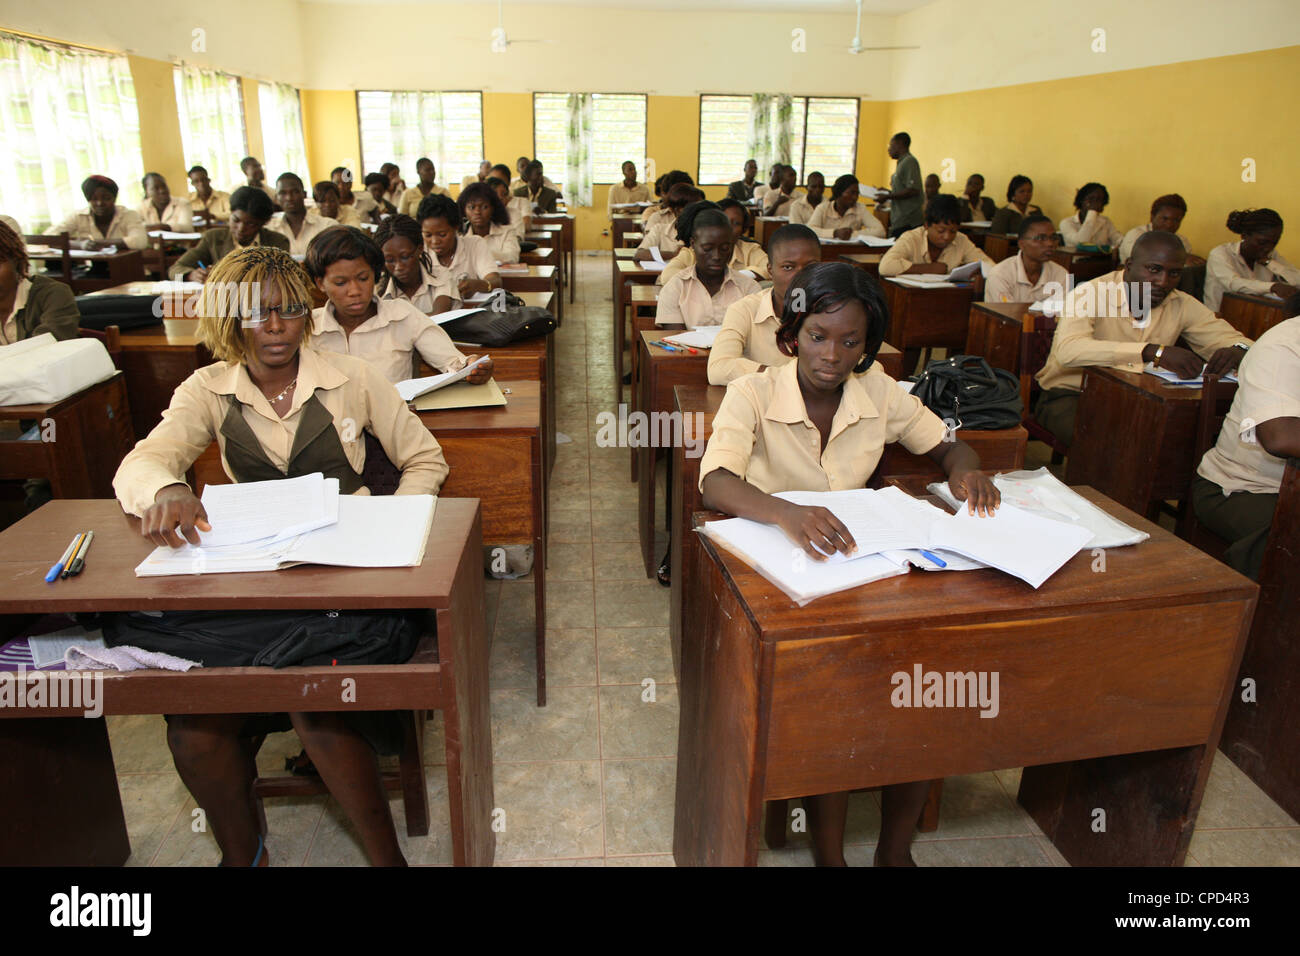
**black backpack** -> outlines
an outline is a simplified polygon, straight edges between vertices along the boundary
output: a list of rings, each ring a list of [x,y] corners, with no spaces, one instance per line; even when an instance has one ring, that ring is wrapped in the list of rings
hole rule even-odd
[[[556,320],[550,312],[542,308],[524,305],[523,300],[501,289],[483,311],[444,323],[441,328],[455,341],[490,347],[498,347],[550,334],[556,327]]]
[[[945,422],[955,423],[958,428],[989,430],[1013,428],[1020,424],[1023,416],[1023,405],[1018,378],[1009,371],[992,368],[984,357],[971,355],[955,355],[948,358],[929,362],[922,374],[911,379],[915,384],[912,393]]]

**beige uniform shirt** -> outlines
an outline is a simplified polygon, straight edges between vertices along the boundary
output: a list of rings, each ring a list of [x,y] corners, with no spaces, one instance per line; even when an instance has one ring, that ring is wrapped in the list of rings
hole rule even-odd
[[[902,233],[882,258],[878,267],[879,276],[901,275],[914,264],[931,263],[926,226],[920,226]],[[958,232],[950,245],[943,250],[938,261],[948,266],[949,270],[969,262],[982,261],[992,267],[995,263],[962,233]]]
[[[1134,244],[1143,235],[1152,230],[1152,224],[1148,223],[1132,229],[1124,235],[1119,247],[1119,262],[1122,264],[1128,260],[1131,255]],[[1191,254],[1191,247],[1188,240],[1180,234],[1176,234],[1180,240],[1186,252]]]
[[[735,302],[727,309],[721,329],[718,333],[708,358],[708,376],[710,385],[726,385],[743,375],[757,372],[761,366],[776,367],[791,361],[791,357],[783,354],[776,345],[776,332],[779,326],[779,317],[775,313],[770,289],[762,289]]]
[[[394,383],[412,378],[414,374],[414,353],[418,352],[424,361],[439,372],[458,371],[468,360],[453,344],[446,332],[410,302],[395,298],[375,299],[378,313],[347,334],[338,322],[333,302],[313,311],[312,347],[323,352],[345,353],[369,362],[389,381]]]
[[[353,209],[362,218],[368,221],[371,213],[376,209],[378,204],[368,191],[363,190],[352,192],[353,202],[347,206]],[[341,201],[340,208],[346,208]]]
[[[0,221],[6,225],[21,239],[24,234],[20,225],[16,219],[6,215],[0,215]]]
[[[450,191],[445,187],[435,184],[431,188],[428,194],[423,193],[418,185],[411,187],[404,192],[396,205],[399,213],[415,217],[420,203],[428,195],[436,194],[450,197]]]
[[[836,230],[848,227],[853,233],[864,231],[873,237],[884,238],[886,234],[883,226],[862,203],[857,203],[850,207],[841,216],[835,209],[834,202],[825,198],[815,209],[806,223],[821,238],[833,238]]]
[[[74,214],[52,230],[52,235],[67,232],[71,240],[123,240],[119,245],[129,249],[145,249],[149,243],[144,221],[137,212],[118,205],[106,232],[101,233],[95,223],[93,214],[88,207],[85,211]]]
[[[526,198],[512,196],[507,206],[507,210],[510,220],[511,228],[515,230],[517,238],[522,240],[532,214],[531,205]]]
[[[1198,469],[1199,475],[1221,486],[1226,494],[1242,491],[1261,494],[1275,494],[1279,492],[1287,461],[1268,453],[1255,437],[1254,430],[1257,425],[1277,418],[1300,417],[1300,318],[1290,318],[1267,330],[1243,358],[1237,373],[1240,384],[1214,447],[1205,454]]]
[[[188,197],[193,212],[198,213],[205,211],[210,212],[214,219],[222,221],[228,220],[231,214],[230,203],[230,193],[214,189],[206,201],[200,199],[195,191],[191,190]]]
[[[1282,281],[1294,286],[1300,284],[1300,271],[1275,251],[1267,262],[1257,262],[1253,270],[1248,266],[1239,251],[1240,241],[1220,245],[1213,250],[1207,258],[1207,271],[1204,290],[1204,304],[1212,311],[1219,312],[1223,293],[1227,291],[1249,294],[1261,295],[1270,293],[1272,284]]]
[[[1066,246],[1074,247],[1080,244],[1090,244],[1107,245],[1114,249],[1122,242],[1123,236],[1108,217],[1089,209],[1081,225],[1076,215],[1062,220],[1058,225],[1059,230]]]
[[[737,272],[748,271],[754,273],[755,279],[769,279],[768,256],[756,242],[738,241],[733,246],[733,255],[728,265],[730,269]],[[667,266],[656,280],[656,284],[661,286],[683,269],[693,267],[695,263],[694,251],[688,246],[684,246],[669,262]]]
[[[311,209],[307,209],[300,233],[295,236],[283,212],[274,214],[266,227],[270,231],[284,235],[290,242],[290,254],[294,256],[305,256],[311,240],[324,231],[339,224],[335,219],[321,216]]]
[[[1044,263],[1038,281],[1032,284],[1028,279],[1021,255],[1017,254],[1007,258],[993,267],[985,282],[984,301],[991,303],[1035,303],[1051,298],[1058,303],[1063,301],[1069,281],[1069,274],[1062,266],[1051,260]],[[1045,288],[1050,283],[1058,283],[1057,287],[1050,290]]]
[[[363,221],[361,215],[354,206],[345,206],[340,204],[337,208],[338,212],[335,222],[339,225],[352,227],[361,228]]]
[[[480,239],[485,243],[495,263],[518,263],[520,259],[520,244],[517,231],[510,225],[492,223],[487,236],[477,236],[477,234],[465,233]]]
[[[798,189],[788,195],[779,190],[770,190],[763,198],[762,207],[762,214],[766,216],[789,216],[789,211],[794,202],[806,196],[806,192]]]
[[[681,324],[691,329],[701,326],[721,325],[728,307],[745,296],[758,291],[757,281],[728,269],[716,295],[711,295],[692,266],[681,271],[665,284],[658,298],[655,325]]]
[[[829,204],[830,200],[824,196],[820,203],[815,207],[809,203],[806,195],[801,195],[790,204],[787,214],[791,223],[800,224],[808,224],[815,211],[825,205]]]
[[[379,295],[382,300],[392,299],[411,303],[424,315],[433,315],[437,298],[445,295],[453,301],[453,309],[459,300],[459,290],[452,280],[452,273],[444,267],[435,264],[432,272],[421,267],[421,282],[414,294],[407,296],[391,278],[385,281]]]
[[[650,191],[644,183],[638,183],[630,188],[620,182],[611,186],[608,197],[608,207],[617,205],[651,201]]]
[[[875,363],[864,373],[848,377],[823,451],[820,433],[808,414],[797,379],[797,361],[733,380],[714,419],[712,435],[700,464],[700,489],[711,472],[722,467],[767,494],[793,490],[816,491],[863,489],[880,461],[885,443],[898,442],[914,454],[926,454],[942,442],[947,432],[943,422],[914,396],[906,393]]]
[[[144,223],[149,224],[160,222],[167,226],[167,231],[184,232],[188,233],[193,231],[193,213],[191,205],[187,200],[180,200],[172,197],[160,216],[157,210],[147,198],[140,206],[137,211]]]
[[[1082,367],[1096,365],[1113,367],[1132,372],[1143,371],[1142,350],[1149,344],[1173,346],[1182,335],[1201,358],[1207,360],[1216,350],[1241,342],[1250,345],[1250,340],[1189,295],[1175,289],[1141,323],[1136,325],[1128,304],[1129,291],[1121,269],[1075,287],[1072,294],[1067,297],[1046,364],[1036,377],[1042,388],[1082,390]]]
[[[458,288],[460,277],[478,280],[485,279],[488,275],[497,273],[497,261],[493,256],[486,240],[475,235],[458,235],[457,246],[450,263],[442,265],[433,249],[428,250],[435,266],[448,271],[451,275],[453,288]]]
[[[676,219],[669,215],[666,219],[662,217],[644,231],[643,237],[637,248],[642,249],[658,248],[665,261],[669,261],[683,248],[683,244],[676,238]]]
[[[243,404],[242,415],[272,463],[282,470],[287,468],[303,405],[313,394],[331,415],[350,466],[360,474],[365,462],[364,430],[373,433],[402,474],[396,494],[436,494],[449,472],[438,442],[388,381],[370,365],[351,356],[321,353],[309,348],[301,350],[297,383],[288,413],[281,420],[259,388],[253,384],[244,365],[219,362],[196,371],[177,388],[161,421],[121,462],[114,479],[114,491],[124,510],[138,516],[153,504],[158,491],[171,484],[184,483],[185,473],[214,440],[219,446],[226,475],[234,477],[225,459],[226,439],[220,432],[233,396]]]
[[[671,211],[661,205],[649,207],[644,214],[642,221],[642,231],[647,232],[656,225],[665,220],[671,223],[675,221],[676,217]]]

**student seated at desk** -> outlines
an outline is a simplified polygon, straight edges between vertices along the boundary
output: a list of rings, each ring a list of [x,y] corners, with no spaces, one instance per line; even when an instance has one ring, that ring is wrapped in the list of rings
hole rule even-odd
[[[112,246],[130,249],[144,249],[150,244],[144,222],[137,212],[116,204],[119,189],[115,181],[105,176],[93,175],[83,181],[81,189],[89,205],[85,211],[76,213],[51,230],[53,234],[67,232],[74,248],[90,250]]]
[[[366,176],[364,182],[366,193],[370,196],[374,203],[369,212],[369,221],[376,225],[380,224],[384,217],[397,215],[396,206],[387,199],[387,189],[389,181],[383,173],[371,173]]]
[[[778,228],[769,239],[767,252],[772,286],[747,295],[728,308],[708,358],[708,376],[710,385],[725,385],[745,374],[764,371],[766,367],[786,364],[791,359],[777,347],[776,334],[785,294],[789,285],[806,266],[821,261],[821,248],[817,235],[805,226],[791,223]]]
[[[761,208],[766,197],[769,192],[779,189],[781,177],[785,165],[778,162],[772,165],[769,171],[769,178],[767,182],[760,184],[755,187],[753,196],[754,200]]]
[[[304,256],[312,240],[327,229],[339,224],[334,220],[305,207],[306,192],[302,181],[295,173],[285,172],[277,180],[277,201],[282,211],[273,215],[268,225],[270,231],[279,233],[289,239],[291,255]]]
[[[983,261],[992,267],[993,261],[960,231],[960,208],[956,197],[941,194],[929,203],[925,213],[925,224],[902,234],[883,256],[877,269],[881,277],[900,275],[930,273],[946,274],[956,267],[970,262]]]
[[[360,229],[337,226],[323,233],[310,247],[305,264],[309,275],[329,301],[313,313],[312,347],[324,352],[342,352],[367,361],[394,383],[414,377],[414,356],[416,352],[437,372],[457,371],[470,362],[453,344],[446,332],[411,302],[396,297],[382,299],[375,295],[377,281],[385,267],[385,259],[379,245]],[[470,373],[469,381],[477,385],[487,381],[491,373],[490,360]]]
[[[520,259],[520,244],[517,232],[511,225],[508,211],[494,188],[485,183],[475,183],[463,188],[457,204],[464,222],[465,234],[480,237],[487,245],[489,252],[497,263],[518,263]]]
[[[231,197],[230,225],[206,230],[197,244],[186,251],[169,269],[169,277],[194,282],[203,282],[211,268],[236,249],[251,246],[270,246],[289,252],[289,238],[265,228],[273,213],[272,203],[262,191],[249,187],[239,187]]]
[[[859,201],[859,181],[851,174],[844,174],[836,179],[831,189],[830,201],[819,204],[806,224],[821,238],[849,239],[859,231],[878,238],[885,238],[885,228]]]
[[[769,279],[766,255],[760,245],[744,235],[748,225],[748,213],[743,203],[725,197],[715,205],[724,212],[732,226],[734,246],[729,268],[738,273],[745,271],[753,273],[752,279]],[[695,262],[693,251],[688,246],[682,248],[669,262],[656,279],[656,284],[662,286],[675,275]]]
[[[1093,244],[1116,249],[1124,237],[1103,212],[1109,201],[1109,193],[1101,183],[1090,182],[1081,187],[1074,198],[1074,205],[1077,211],[1075,215],[1062,220],[1059,225],[1065,246],[1076,247],[1082,244]]]
[[[515,191],[515,195],[526,199],[534,213],[555,214],[557,201],[560,197],[559,192],[551,185],[546,184],[550,181],[545,178],[543,164],[538,160],[531,160],[525,168],[523,176],[524,185]]]
[[[80,314],[70,285],[43,275],[29,275],[29,264],[22,236],[0,221],[0,345],[6,345],[49,332],[58,340],[77,338]]]
[[[1031,213],[1044,214],[1041,208],[1031,203],[1033,192],[1033,182],[1029,177],[1019,174],[1011,178],[1006,192],[1007,204],[997,211],[992,218],[988,233],[996,235],[1017,235],[1019,228],[1020,220]]]
[[[317,182],[313,188],[313,198],[316,204],[315,211],[323,219],[333,220],[339,225],[361,228],[362,220],[354,206],[342,206],[337,184],[330,180]]]
[[[402,475],[396,494],[437,494],[449,471],[437,441],[384,377],[369,364],[351,356],[319,352],[307,345],[312,325],[307,274],[285,251],[263,247],[239,249],[215,267],[200,302],[199,337],[220,361],[196,372],[178,387],[161,423],[124,458],[113,481],[122,509],[141,518],[141,533],[158,546],[197,545],[210,526],[202,504],[183,480],[187,470],[215,440],[226,474],[237,483],[319,473],[339,479],[343,493],[367,493],[361,482],[366,450],[361,431],[371,432]],[[251,792],[255,768],[246,748],[248,737],[293,728],[332,796],[341,804],[373,865],[404,865],[374,751],[395,752],[401,745],[390,714],[293,713],[286,715],[168,715],[168,742],[180,777],[206,815],[226,866],[269,865]],[[151,649],[203,660],[203,635],[178,629],[174,644],[162,636]],[[371,663],[403,663],[414,649],[412,641],[397,638],[366,659]],[[261,289],[261,302],[251,305],[217,290],[250,286]],[[317,437],[299,447],[295,441],[300,429]]]
[[[790,205],[788,216],[791,223],[800,224],[807,224],[816,210],[824,202],[825,184],[824,176],[821,172],[815,171],[808,175],[806,183],[806,193],[793,201]]]
[[[874,361],[889,322],[881,289],[865,272],[848,264],[818,262],[803,269],[788,289],[777,335],[780,349],[796,360],[732,381],[713,422],[713,432],[699,467],[704,507],[780,527],[794,545],[817,561],[836,551],[848,554],[857,546],[846,527],[827,508],[798,506],[773,496],[778,492],[847,490],[865,487],[878,464],[885,442],[900,442],[912,453],[926,455],[945,471],[952,493],[974,514],[991,515],[1001,501],[997,489],[980,471],[978,456],[964,441],[948,441],[944,423],[914,396],[904,392]],[[888,786],[882,789],[882,822],[875,858],[876,865],[911,866],[910,843],[930,786],[929,780]],[[848,792],[805,796],[815,861],[822,866],[842,866]],[[814,428],[821,441],[808,442]]]
[[[687,329],[721,324],[728,307],[743,297],[759,290],[757,281],[728,267],[734,248],[733,227],[726,215],[711,202],[699,201],[686,208],[678,218],[678,240],[689,245],[695,261],[667,281],[659,295],[655,321],[657,325],[685,325]]]
[[[798,197],[795,192],[797,184],[797,172],[793,166],[786,164],[777,164],[781,167],[777,177],[777,185],[765,194],[762,200],[761,208],[763,216],[788,217],[791,206]]]
[[[228,221],[231,213],[230,205],[231,193],[213,189],[208,172],[203,166],[195,165],[187,173],[191,188],[188,198],[194,215],[203,217],[209,226],[215,223]],[[193,228],[192,223],[186,231]]]
[[[462,189],[476,182],[480,183],[485,182],[491,174],[492,164],[486,159],[480,162],[477,175],[471,175],[463,177],[461,185]]]
[[[399,299],[409,301],[425,315],[434,315],[457,307],[459,294],[453,283],[450,271],[434,264],[426,247],[419,225],[413,218],[398,214],[382,222],[374,235],[374,241],[383,254],[385,274],[377,285],[380,299]]]
[[[496,195],[506,210],[509,221],[509,227],[522,247],[523,242],[528,241],[524,237],[531,223],[531,212],[526,199],[512,195],[505,180],[494,175],[487,180],[487,184]]]
[[[145,198],[138,211],[147,231],[154,231],[158,230],[189,233],[193,231],[193,214],[191,204],[186,200],[174,199],[163,176],[155,172],[149,172],[141,180]]]
[[[265,173],[262,165],[258,159],[248,155],[240,162],[240,168],[246,179],[245,186],[263,191],[274,204],[277,200],[277,191],[265,182]]]
[[[984,301],[992,303],[1035,303],[1051,299],[1059,305],[1063,302],[1065,291],[1069,286],[1069,273],[1051,258],[1058,247],[1055,226],[1044,216],[1034,213],[1021,219],[1018,254],[1011,256],[994,266],[985,281]]]
[[[517,159],[516,165],[517,177],[510,181],[511,192],[527,188],[527,179],[525,174],[528,166],[533,160],[526,156],[522,156]],[[558,193],[558,188],[549,178],[542,175],[542,185]]]
[[[941,186],[941,182],[937,174],[931,173],[926,176],[923,184],[924,198],[924,203],[927,205],[934,197],[938,195]]]
[[[984,177],[980,174],[972,174],[968,178],[963,195],[959,199],[963,222],[980,221],[992,221],[996,213],[994,201],[990,197],[982,195],[985,184]]]
[[[455,202],[446,196],[434,195],[428,197],[420,203],[416,218],[419,223],[424,241],[436,266],[450,271],[459,299],[464,300],[477,293],[490,292],[502,285],[496,261],[484,239],[476,235],[461,235],[462,222],[459,208]]]
[[[1151,231],[1157,231],[1178,234],[1178,230],[1187,212],[1186,201],[1179,194],[1168,194],[1157,198],[1152,204],[1150,221],[1146,224],[1132,229],[1124,235],[1119,247],[1119,261],[1124,262],[1130,257],[1134,243],[1142,235]],[[1204,265],[1205,259],[1192,254],[1190,244],[1186,238],[1179,233],[1179,238],[1187,253],[1186,265],[1190,267]]]
[[[629,160],[623,162],[621,169],[623,177],[622,181],[611,186],[608,196],[608,212],[612,213],[612,206],[646,202],[650,200],[650,194],[649,189],[645,184],[637,182],[636,176],[637,172],[635,163]]]
[[[673,170],[656,180],[656,193],[660,198],[659,204],[648,208],[642,218],[642,233],[647,234],[658,225],[672,223],[680,210],[675,211],[668,208],[668,196],[674,187],[680,184],[695,187],[693,180],[685,171]],[[704,198],[701,192],[700,199]]]
[[[663,204],[667,214],[656,219],[652,225],[647,226],[634,253],[634,260],[641,261],[653,259],[652,249],[658,249],[663,260],[670,261],[682,248],[683,244],[678,237],[677,222],[682,211],[690,205],[704,200],[704,193],[690,184],[678,183],[669,189]]]
[[[418,181],[416,185],[406,190],[397,204],[398,211],[402,214],[414,216],[421,202],[429,196],[440,195],[450,198],[450,192],[447,188],[436,184],[436,166],[427,156],[417,160],[416,167]]]
[[[355,211],[362,222],[371,222],[370,215],[377,205],[377,200],[364,190],[360,193],[354,193],[353,188],[354,177],[350,169],[339,165],[331,171],[331,180],[338,191],[340,208],[349,207]],[[351,223],[340,220],[340,224],[347,225]]]
[[[753,159],[748,159],[744,165],[743,170],[743,178],[729,184],[728,191],[728,197],[744,203],[748,203],[754,201],[756,188],[757,162]]]
[[[1096,364],[1139,373],[1148,361],[1184,377],[1195,377],[1204,369],[1221,375],[1236,368],[1251,341],[1188,294],[1177,289],[1187,253],[1176,235],[1151,231],[1139,238],[1123,268],[1080,285],[1066,299],[1045,366],[1036,377],[1042,389],[1033,413],[1038,422],[1068,446],[1072,442],[1084,367]],[[1183,336],[1195,352],[1174,345]],[[1140,290],[1150,287],[1149,303]]]
[[[379,171],[386,179],[388,184],[382,197],[396,210],[406,189],[406,185],[400,174],[400,169],[395,163],[387,162],[382,164]]]
[[[1207,308],[1218,313],[1224,291],[1258,295],[1272,294],[1287,299],[1300,291],[1300,271],[1275,251],[1283,232],[1284,221],[1277,212],[1269,208],[1230,212],[1226,222],[1228,230],[1242,237],[1238,242],[1222,244],[1213,249],[1208,257],[1203,300]]]

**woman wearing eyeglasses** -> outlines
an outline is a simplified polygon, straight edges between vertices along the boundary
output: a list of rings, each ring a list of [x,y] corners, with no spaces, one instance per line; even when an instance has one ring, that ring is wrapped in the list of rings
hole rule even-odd
[[[1051,299],[1056,302],[1062,302],[1069,278],[1067,271],[1051,258],[1057,248],[1056,231],[1051,221],[1041,214],[1031,213],[1020,221],[1018,254],[1007,258],[992,268],[985,282],[985,301],[992,303],[1033,303]]]
[[[184,480],[184,474],[214,440],[219,446],[223,469],[237,483],[317,473],[339,480],[342,493],[364,494],[365,432],[372,433],[401,473],[397,494],[437,494],[449,471],[437,441],[378,370],[354,356],[316,351],[307,345],[313,328],[308,276],[286,251],[268,247],[247,247],[233,251],[209,272],[201,298],[199,337],[220,361],[195,372],[177,388],[160,424],[122,461],[113,484],[124,511],[141,517],[141,533],[159,546],[200,545],[202,532],[213,531],[202,504]],[[392,748],[392,735],[378,732],[378,723],[339,713],[291,713],[287,715],[169,715],[168,741],[180,776],[207,817],[226,866],[268,865],[251,794],[253,766],[244,744],[248,736],[273,730],[295,729],[321,777],[349,817],[373,865],[404,865],[374,753]],[[202,639],[178,630],[174,653],[190,657]],[[393,657],[370,663],[401,663],[411,651],[392,644],[383,651]]]

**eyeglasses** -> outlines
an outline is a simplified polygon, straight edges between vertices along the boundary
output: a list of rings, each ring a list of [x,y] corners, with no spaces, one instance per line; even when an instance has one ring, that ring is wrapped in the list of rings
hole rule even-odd
[[[1049,242],[1054,243],[1058,240],[1055,234],[1048,234],[1044,235],[1027,235],[1020,241],[1029,242]]]
[[[244,327],[259,326],[270,319],[272,313],[277,314],[282,321],[295,321],[307,317],[312,310],[309,306],[302,304],[293,304],[274,308],[265,309],[258,307],[253,308],[241,319]]]

